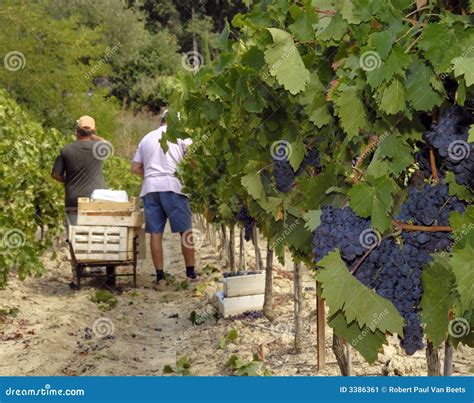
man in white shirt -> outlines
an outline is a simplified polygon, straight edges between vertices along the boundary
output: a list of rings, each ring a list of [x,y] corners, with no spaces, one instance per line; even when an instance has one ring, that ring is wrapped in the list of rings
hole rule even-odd
[[[195,264],[194,247],[192,239],[192,216],[187,195],[182,192],[182,185],[175,175],[179,163],[184,157],[186,149],[191,143],[190,139],[185,140],[179,139],[177,143],[168,143],[168,151],[164,152],[159,142],[166,129],[166,117],[167,111],[163,114],[160,128],[149,133],[142,139],[132,163],[132,172],[143,178],[141,195],[144,205],[146,225],[146,232],[150,234],[150,242],[152,257],[158,282],[165,279],[162,240],[166,221],[169,220],[172,232],[179,232],[181,236],[181,247],[186,267],[186,276],[193,280],[198,279],[195,270]]]

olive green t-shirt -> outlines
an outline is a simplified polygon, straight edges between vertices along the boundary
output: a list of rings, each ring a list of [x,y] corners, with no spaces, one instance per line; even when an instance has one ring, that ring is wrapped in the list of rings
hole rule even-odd
[[[103,189],[107,187],[103,174],[103,160],[94,156],[93,147],[98,142],[91,140],[77,141],[68,144],[62,149],[60,154],[57,158],[53,167],[53,172],[65,177],[65,200],[66,208],[77,208],[77,197],[90,197],[91,193],[96,189]]]

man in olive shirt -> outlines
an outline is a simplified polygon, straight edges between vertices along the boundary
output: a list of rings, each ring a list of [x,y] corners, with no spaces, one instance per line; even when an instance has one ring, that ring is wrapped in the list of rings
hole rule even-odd
[[[89,116],[83,116],[77,121],[76,134],[77,140],[68,144],[62,149],[60,154],[56,160],[52,170],[52,177],[65,185],[65,201],[67,220],[67,235],[69,238],[69,225],[77,225],[77,213],[78,203],[77,199],[80,197],[90,197],[94,190],[107,188],[103,173],[103,162],[108,156],[103,154],[103,150],[107,148],[108,143],[102,138],[96,135],[96,128],[94,119]],[[112,266],[107,266],[106,275],[107,279],[106,284],[111,286],[115,285],[115,268]],[[70,284],[71,288],[75,288],[74,282]]]
[[[89,197],[95,189],[103,189],[107,187],[103,173],[103,162],[104,158],[98,153],[98,145],[97,141],[103,141],[103,139],[95,134],[96,132],[95,122],[93,118],[88,116],[83,116],[77,122],[76,135],[77,141],[69,143],[62,149],[60,154],[56,160],[52,170],[52,177],[58,181],[65,184],[65,204],[68,221],[68,225],[77,225],[77,210],[79,197]]]

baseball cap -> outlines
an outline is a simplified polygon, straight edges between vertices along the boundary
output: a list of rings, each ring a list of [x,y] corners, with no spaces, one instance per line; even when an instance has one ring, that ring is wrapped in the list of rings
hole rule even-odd
[[[95,121],[92,117],[85,115],[86,116],[81,116],[77,121],[77,127],[82,129],[91,130],[95,130],[96,126],[95,125]]]

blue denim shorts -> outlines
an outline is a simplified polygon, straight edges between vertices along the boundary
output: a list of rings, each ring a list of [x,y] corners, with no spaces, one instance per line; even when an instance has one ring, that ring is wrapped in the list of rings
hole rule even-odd
[[[145,219],[146,223],[145,230],[148,233],[163,233],[167,219],[169,219],[172,232],[184,232],[192,228],[192,215],[188,199],[186,196],[170,191],[165,192],[151,192],[142,197],[144,205]]]

